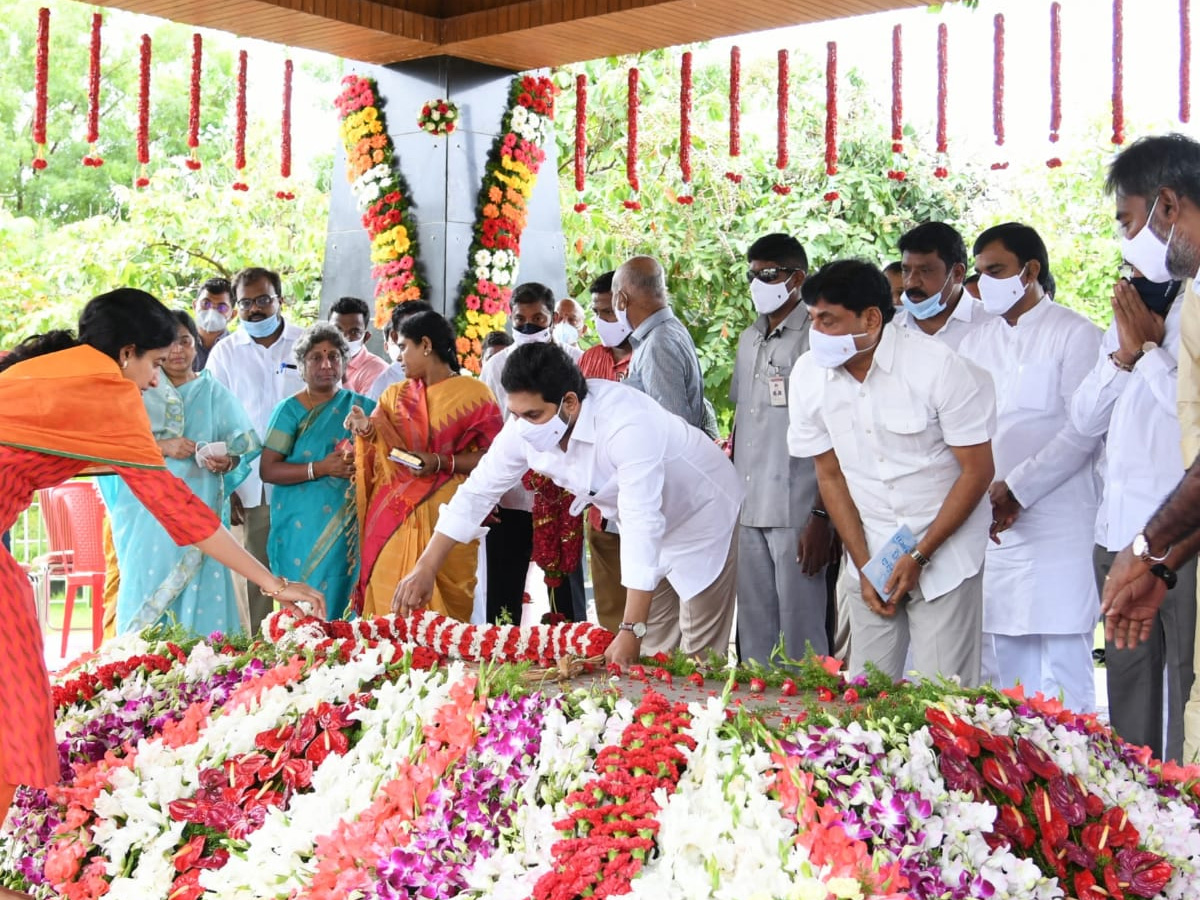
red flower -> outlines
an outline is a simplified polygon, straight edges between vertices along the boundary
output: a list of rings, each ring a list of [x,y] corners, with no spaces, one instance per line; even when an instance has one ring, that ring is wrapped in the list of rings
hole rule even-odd
[[[844,702],[852,704],[857,703],[859,699],[859,695],[856,689],[851,687],[844,692],[843,697]]]
[[[1057,157],[1053,157],[1047,160],[1046,164],[1048,168],[1056,168],[1060,167],[1064,164],[1061,159]]]
[[[754,693],[761,693],[765,692],[766,684],[764,680],[757,677],[755,677],[750,679],[750,690]]]
[[[798,690],[797,686],[793,679],[787,677],[781,685],[781,693],[785,696],[794,696],[797,694]]]
[[[577,213],[581,213],[587,209],[588,205],[585,203],[580,202],[573,205],[574,211]]]
[[[1160,856],[1150,852],[1132,848],[1119,850],[1116,855],[1119,881],[1129,885],[1129,891],[1141,897],[1154,897],[1160,894],[1173,873],[1173,867]]]
[[[36,170],[43,170],[47,167],[48,163],[45,159],[40,157],[36,157],[32,162],[32,167]]]
[[[772,186],[772,190],[777,194],[781,196],[785,196],[791,193],[791,187],[789,186],[777,183]]]
[[[944,166],[939,166],[935,168],[934,173],[935,177],[942,179],[948,177],[948,169]]]
[[[817,698],[822,702],[831,702],[834,698],[833,692],[827,687],[822,686],[817,688],[816,693]]]
[[[902,142],[893,142],[892,147],[892,152],[898,154],[903,153],[903,146]]]
[[[734,183],[739,185],[742,181],[744,176],[740,174],[731,171],[725,172],[725,178]]]
[[[839,199],[839,195],[837,191],[830,191],[825,193],[823,199],[828,202],[832,202]]]
[[[142,176],[144,177],[138,177],[135,182],[135,186],[138,188],[142,188],[148,186],[150,182],[149,178]]]
[[[700,672],[693,672],[687,677],[687,681],[698,687],[703,687],[705,683],[705,680],[703,676]]]

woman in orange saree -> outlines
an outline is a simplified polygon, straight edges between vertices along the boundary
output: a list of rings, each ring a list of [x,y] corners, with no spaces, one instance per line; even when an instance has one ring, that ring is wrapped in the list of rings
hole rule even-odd
[[[448,501],[502,428],[501,412],[491,391],[478,380],[459,375],[453,328],[441,315],[425,311],[404,320],[400,328],[401,360],[405,366],[406,380],[386,388],[369,420],[357,407],[346,420],[356,435],[356,472],[362,556],[359,584],[355,594],[356,609],[364,616],[390,615],[394,588],[415,563],[432,536],[441,504]],[[478,544],[459,545],[439,574],[430,609],[467,622],[472,612]],[[393,449],[410,453],[412,466],[388,458]]]

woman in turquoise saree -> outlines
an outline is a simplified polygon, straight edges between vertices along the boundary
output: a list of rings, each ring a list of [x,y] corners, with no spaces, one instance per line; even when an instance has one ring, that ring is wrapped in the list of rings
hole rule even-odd
[[[109,513],[120,574],[116,611],[117,634],[140,630],[157,623],[182,625],[196,635],[243,633],[230,570],[192,546],[178,546],[120,478],[104,477],[97,479]],[[199,338],[189,313],[174,312],[179,324],[177,338],[168,351],[159,385],[142,393],[156,440],[169,468],[229,526],[229,498],[255,464],[261,445],[250,419],[235,396],[207,373],[191,371]]]
[[[294,353],[306,389],[277,405],[268,426],[260,468],[263,481],[273,485],[268,556],[273,571],[293,581],[302,582],[325,593],[328,617],[344,617],[351,592],[357,581],[360,561],[352,438],[344,421],[355,404],[370,413],[375,401],[340,386],[350,350],[340,332],[330,324],[317,323],[295,342]]]

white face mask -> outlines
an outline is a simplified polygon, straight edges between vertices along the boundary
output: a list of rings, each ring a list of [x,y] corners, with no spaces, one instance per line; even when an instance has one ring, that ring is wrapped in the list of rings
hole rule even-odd
[[[1020,280],[1025,271],[1024,266],[1018,274],[1005,278],[997,278],[982,272],[978,282],[982,305],[985,311],[993,315],[1004,315],[1023,298],[1028,286]]]
[[[554,342],[562,346],[571,345],[576,345],[580,337],[580,332],[576,327],[567,322],[561,322],[554,326],[552,333]]]
[[[833,369],[843,365],[861,351],[855,343],[855,338],[866,337],[868,333],[837,335],[830,335],[815,329],[810,329],[809,336],[810,351],[816,363],[824,368]]]
[[[613,302],[613,311],[618,323],[629,330],[631,334],[633,329],[629,322],[627,308],[623,309],[617,306],[616,296],[614,293]]]
[[[750,290],[755,308],[760,314],[768,315],[780,309],[790,298],[793,292],[788,286],[788,280],[770,285],[756,278],[750,285]]]
[[[206,332],[213,333],[225,331],[227,327],[226,317],[214,309],[203,309],[197,313],[196,320],[198,328]]]
[[[520,436],[537,452],[547,452],[557,445],[567,431],[568,425],[560,416],[562,405],[561,400],[559,406],[552,418],[543,423],[533,423],[523,418],[517,419],[517,426]]]
[[[609,322],[596,316],[595,323],[598,336],[603,346],[611,348],[622,344],[632,332],[627,322]]]
[[[355,357],[362,351],[364,342],[363,340],[356,340],[354,341],[347,341],[348,347],[348,358],[352,359]]]
[[[1156,198],[1144,225],[1133,238],[1121,237],[1122,254],[1125,260],[1140,271],[1144,277],[1153,282],[1166,282],[1172,280],[1167,263],[1167,255],[1174,230],[1174,224],[1165,242],[1154,234],[1150,226],[1157,203]]]
[[[522,331],[520,328],[529,328],[529,326],[520,326],[519,328],[515,327],[512,334],[515,344],[520,345],[531,343],[547,343],[551,341],[552,334],[550,327],[545,327],[529,332]]]

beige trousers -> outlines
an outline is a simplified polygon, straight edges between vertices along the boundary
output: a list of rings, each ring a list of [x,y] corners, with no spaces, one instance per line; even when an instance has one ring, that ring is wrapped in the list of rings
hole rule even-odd
[[[654,591],[647,623],[647,634],[642,642],[641,655],[652,655],[660,651],[669,652],[677,648],[687,655],[704,654],[711,650],[724,657],[728,652],[735,611],[738,539],[738,529],[735,525],[723,567],[712,583],[698,594],[683,602],[667,579],[663,579]]]

